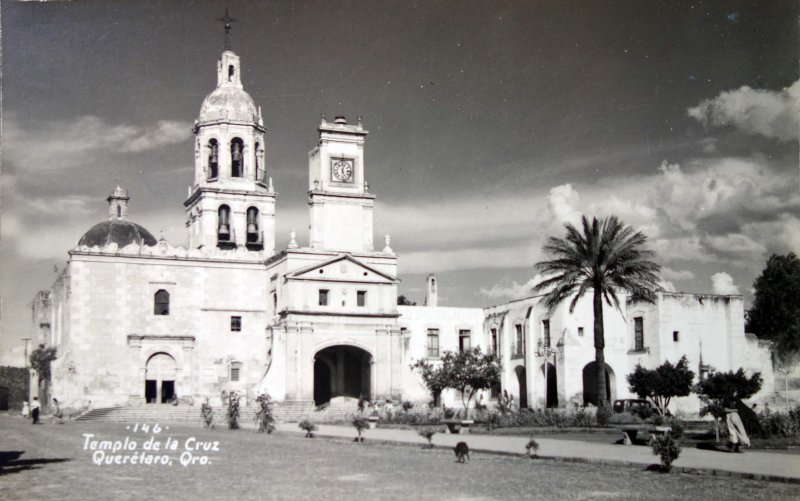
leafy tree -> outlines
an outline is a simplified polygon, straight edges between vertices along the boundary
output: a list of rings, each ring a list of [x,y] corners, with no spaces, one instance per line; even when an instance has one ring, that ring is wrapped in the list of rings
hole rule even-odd
[[[688,367],[687,356],[683,356],[674,366],[668,361],[654,369],[647,369],[638,364],[633,372],[627,376],[630,390],[641,398],[650,398],[655,405],[661,415],[665,414],[671,398],[687,396],[691,392],[694,374]]]
[[[259,406],[259,408],[254,418],[258,425],[258,432],[262,433],[266,431],[269,435],[276,429],[274,416],[272,410],[272,398],[268,393],[258,394],[256,400]]]
[[[397,299],[397,305],[411,306],[415,306],[418,304],[415,302],[413,302],[408,298],[404,295],[400,295]]]
[[[43,344],[40,344],[31,354],[29,358],[31,366],[37,373],[41,381],[49,382],[51,377],[51,372],[50,365],[53,360],[57,359],[57,351],[55,347],[47,347]]]
[[[541,302],[551,313],[560,304],[570,299],[569,311],[573,312],[578,300],[590,290],[593,295],[594,337],[598,407],[606,407],[606,380],[604,352],[603,301],[620,309],[619,291],[626,291],[636,300],[651,302],[655,301],[655,293],[660,290],[658,274],[661,266],[649,260],[654,256],[653,252],[645,248],[646,239],[645,235],[622,223],[614,216],[600,220],[593,218],[591,222],[583,215],[581,231],[571,224],[564,225],[567,233],[565,239],[550,237],[542,250],[552,258],[536,264],[536,270],[548,277],[533,288],[535,293],[544,293]]]
[[[410,366],[411,369],[419,372],[423,382],[431,393],[433,401],[437,402],[441,393],[447,386],[448,381],[447,380],[446,375],[439,367],[434,365],[423,359],[420,359]]]
[[[226,417],[228,422],[228,426],[230,430],[235,430],[239,429],[240,405],[240,397],[236,393],[232,391],[229,396],[228,401],[228,405]]]
[[[714,373],[698,383],[694,389],[705,406],[700,409],[700,416],[710,414],[719,420],[725,416],[725,408],[735,408],[737,400],[747,399],[759,391],[763,382],[759,371],[748,377],[744,374],[744,370],[740,368],[735,372]]]
[[[776,357],[784,365],[791,363],[792,359],[800,354],[800,303],[797,299],[800,295],[800,260],[793,252],[785,256],[774,254],[769,258],[764,269],[753,285],[755,292],[752,306],[747,315],[747,331],[756,334],[759,338],[771,340],[775,343],[774,350]]]
[[[437,396],[436,389],[440,393],[443,388],[451,388],[461,392],[465,418],[467,416],[470,402],[476,393],[481,390],[488,390],[500,383],[501,364],[500,360],[495,353],[483,353],[479,346],[462,352],[445,351],[441,358],[441,364],[437,367],[425,360],[420,360],[411,366],[420,372],[427,386]]]

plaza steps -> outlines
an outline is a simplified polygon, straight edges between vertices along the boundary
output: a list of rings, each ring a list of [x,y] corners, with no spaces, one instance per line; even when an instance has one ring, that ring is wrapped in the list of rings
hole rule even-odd
[[[76,421],[90,421],[136,423],[164,423],[168,422],[202,424],[201,407],[196,405],[188,405],[152,404],[148,405],[124,406],[92,409],[77,417]],[[327,423],[348,420],[357,412],[356,406],[333,405],[318,411],[311,402],[297,401],[273,403],[273,417],[279,422],[297,422],[308,419],[317,423]],[[253,423],[257,410],[254,406],[240,407],[240,423]],[[213,407],[215,423],[219,426],[225,422],[227,407]]]

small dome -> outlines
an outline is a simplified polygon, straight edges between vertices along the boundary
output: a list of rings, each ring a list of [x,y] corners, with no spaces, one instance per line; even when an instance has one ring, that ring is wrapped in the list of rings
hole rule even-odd
[[[199,122],[222,120],[240,121],[252,123],[258,121],[258,110],[251,96],[245,91],[239,87],[233,86],[220,86],[208,95],[203,102],[199,116]]]
[[[126,220],[116,219],[100,222],[94,226],[82,236],[78,245],[91,247],[96,246],[102,247],[111,243],[116,243],[119,247],[123,247],[133,243],[146,246],[155,246],[157,241],[150,232],[143,227],[139,225]]]

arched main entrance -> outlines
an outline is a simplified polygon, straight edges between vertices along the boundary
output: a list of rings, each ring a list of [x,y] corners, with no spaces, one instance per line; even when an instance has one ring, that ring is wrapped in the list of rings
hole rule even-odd
[[[597,406],[599,399],[597,393],[597,365],[594,361],[587,364],[583,369],[583,394],[584,404],[591,404]],[[612,403],[616,396],[616,388],[614,370],[607,364],[605,364],[606,382],[606,400]]]
[[[542,364],[540,369],[541,375],[541,385],[537,386],[542,390],[540,394],[544,396],[544,403],[546,408],[558,407],[558,397],[557,390],[558,386],[557,379],[557,374],[555,366],[552,363]]]
[[[367,351],[353,346],[345,345],[337,345],[323,349],[316,353],[314,364],[314,397],[315,405],[319,406],[338,396],[357,398],[362,397],[369,398],[371,394],[371,378],[370,374],[372,357]]]
[[[146,365],[145,386],[145,397],[147,403],[168,403],[175,395],[175,384],[177,372],[176,362],[173,357],[166,353],[161,352],[153,355],[149,358]]]
[[[527,396],[526,369],[522,366],[518,366],[514,369],[517,377],[519,390],[519,407],[520,409],[528,407]]]

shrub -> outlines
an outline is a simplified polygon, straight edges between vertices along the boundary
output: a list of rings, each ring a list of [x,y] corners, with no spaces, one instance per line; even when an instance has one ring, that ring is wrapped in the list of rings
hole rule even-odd
[[[650,443],[654,455],[659,456],[661,463],[662,471],[669,472],[672,464],[679,456],[681,448],[679,439],[668,433],[664,433],[666,434],[653,436]]]
[[[435,425],[440,423],[440,417],[438,412],[406,412],[402,413],[389,413],[382,419],[382,423],[388,424],[409,425]]]
[[[213,422],[214,418],[214,413],[212,408],[209,403],[207,397],[201,407],[201,414],[206,428],[213,428],[214,426]]]
[[[407,412],[414,407],[413,403],[409,401],[405,401],[402,403],[402,407],[405,412]]]
[[[363,442],[362,433],[365,430],[369,428],[369,423],[367,419],[361,416],[357,416],[352,419],[352,424],[357,431],[358,435],[356,441],[360,443]]]
[[[440,429],[431,427],[426,427],[418,430],[418,434],[423,437],[427,439],[428,443],[427,448],[433,448],[432,439],[435,434],[441,431]]]
[[[800,406],[797,406],[785,412],[778,411],[776,412],[766,410],[757,415],[760,423],[763,435],[767,437],[773,436],[792,437],[800,436]]]
[[[532,433],[530,438],[525,447],[529,457],[536,457],[537,453],[539,449],[539,444],[534,438]]]
[[[264,393],[257,396],[256,400],[259,405],[259,409],[254,418],[258,425],[258,432],[262,433],[266,431],[269,435],[275,430],[275,420],[272,411],[272,400],[269,394]]]
[[[240,413],[239,396],[235,392],[231,392],[228,398],[228,405],[226,417],[228,422],[228,426],[230,430],[235,430],[239,429],[239,422],[238,424]]]
[[[304,420],[299,423],[298,427],[306,432],[305,438],[313,438],[314,436],[313,432],[318,429],[316,425],[312,422],[308,420]]]

